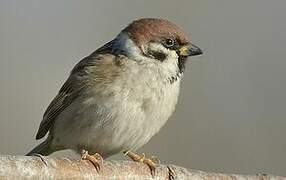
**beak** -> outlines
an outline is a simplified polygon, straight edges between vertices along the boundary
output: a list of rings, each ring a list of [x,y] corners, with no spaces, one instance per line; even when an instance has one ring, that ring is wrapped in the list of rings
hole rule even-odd
[[[194,56],[203,54],[202,50],[198,47],[192,44],[187,45],[183,46],[179,49],[179,55],[182,56],[188,57],[189,56]]]

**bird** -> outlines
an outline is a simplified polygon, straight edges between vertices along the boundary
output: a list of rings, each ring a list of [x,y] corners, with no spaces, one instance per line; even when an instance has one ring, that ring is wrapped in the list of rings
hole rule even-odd
[[[163,126],[174,112],[177,103],[180,90],[180,86],[188,57],[203,54],[202,50],[191,42],[181,28],[168,20],[156,18],[142,18],[133,21],[122,30],[115,38],[99,48],[76,64],[65,82],[46,110],[36,135],[37,140],[47,136],[45,140],[29,152],[28,156],[35,154],[47,156],[56,151],[67,149],[71,149],[80,154],[83,160],[89,160],[99,171],[102,160],[114,154],[123,153],[134,161],[146,164],[154,173],[157,162],[153,159],[145,157],[145,154],[139,154],[134,151],[146,144]]]

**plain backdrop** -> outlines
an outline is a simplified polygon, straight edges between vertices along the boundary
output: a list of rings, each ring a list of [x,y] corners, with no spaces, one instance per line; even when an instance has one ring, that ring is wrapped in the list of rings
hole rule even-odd
[[[171,163],[194,169],[223,172],[244,173],[254,173],[265,172],[286,175],[286,131],[286,22],[286,0],[175,0],[159,0],[155,1],[131,0],[126,1],[64,0],[0,0],[0,154],[23,155],[39,143],[34,138],[45,109],[68,76],[70,70],[78,61],[117,35],[121,29],[133,20],[142,17],[157,17],[169,19],[183,28],[193,42],[204,50],[204,55],[192,58],[187,65],[182,85],[180,99],[175,113],[164,128],[146,145],[138,151],[156,156],[164,163]],[[64,152],[56,155],[67,155],[72,153]],[[122,158],[121,155],[114,158]]]

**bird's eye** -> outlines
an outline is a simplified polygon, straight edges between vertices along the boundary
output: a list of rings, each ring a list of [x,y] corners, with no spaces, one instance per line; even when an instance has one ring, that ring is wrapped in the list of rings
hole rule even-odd
[[[170,47],[174,46],[174,40],[172,39],[166,39],[165,44],[167,47]]]

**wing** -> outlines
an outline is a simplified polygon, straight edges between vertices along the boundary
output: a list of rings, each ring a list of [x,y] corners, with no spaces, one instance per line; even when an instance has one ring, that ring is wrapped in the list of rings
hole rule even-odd
[[[91,81],[96,83],[96,79],[101,79],[107,78],[106,73],[105,67],[101,68],[98,66],[110,65],[110,62],[112,62],[111,54],[113,40],[100,48],[89,56],[80,61],[73,69],[69,77],[60,90],[56,97],[52,101],[46,110],[44,114],[43,119],[40,124],[36,137],[36,139],[40,139],[44,137],[53,126],[55,121],[59,114],[67,108],[76,98],[80,96],[87,87],[90,86],[88,79],[92,78]],[[103,68],[103,72],[99,71]],[[107,55],[105,56],[101,54]]]
[[[52,127],[57,116],[66,108],[79,96],[81,92],[84,87],[80,86],[79,78],[76,77],[80,74],[77,73],[83,73],[79,71],[75,74],[71,72],[70,76],[61,88],[59,92],[55,98],[52,101],[46,110],[44,114],[43,119],[40,124],[39,129],[36,136],[36,139],[39,139],[45,136],[50,129]],[[82,63],[82,61],[87,61],[89,57],[88,57],[84,59],[79,63]],[[76,72],[75,68],[72,72]],[[82,70],[84,70],[83,67]]]

